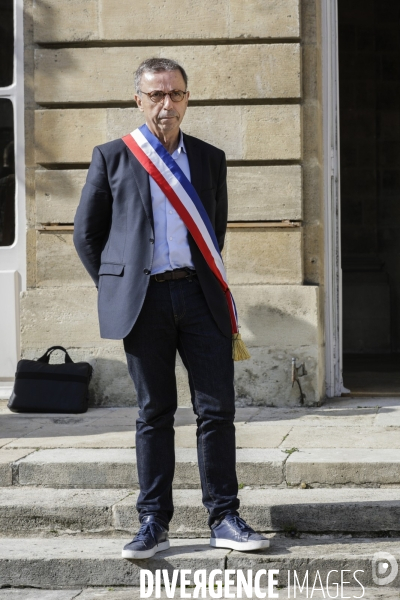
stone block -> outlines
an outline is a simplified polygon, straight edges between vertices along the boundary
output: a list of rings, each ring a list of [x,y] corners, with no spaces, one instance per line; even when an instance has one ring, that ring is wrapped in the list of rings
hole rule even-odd
[[[241,221],[252,220],[256,221],[271,220],[302,220],[302,183],[301,168],[298,164],[290,166],[250,166],[228,167],[228,188],[229,206],[228,217],[229,221]]]
[[[131,102],[135,93],[133,79],[134,70],[142,61],[150,56],[159,57],[172,57],[180,63],[188,73],[191,100],[224,100],[265,98],[299,98],[301,94],[300,85],[300,46],[296,44],[249,44],[243,45],[140,47],[37,49],[35,56],[36,63],[35,80],[35,98],[38,103],[50,103]]]
[[[61,3],[56,0],[42,0],[34,3],[33,17],[34,23],[34,40],[40,42],[55,42],[68,40],[73,42],[82,41],[99,40],[98,15],[98,0],[71,0]]]
[[[257,0],[243,5],[239,0],[229,0],[222,2],[191,0],[169,0],[168,4],[153,4],[143,0],[122,0],[118,2],[93,0],[73,0],[67,3],[61,3],[56,0],[48,0],[34,3],[34,31],[35,41],[40,43],[86,41],[126,41],[243,38],[299,38],[299,0]]]
[[[319,292],[317,287],[288,285],[255,285],[249,286],[233,285],[232,290],[238,310],[241,332],[251,354],[251,360],[235,363],[235,385],[238,406],[253,405],[294,406],[299,404],[300,394],[298,386],[292,388],[291,375],[291,366],[293,356],[298,360],[296,364],[305,363],[307,374],[301,378],[302,391],[305,395],[304,404],[313,405],[319,402],[321,396],[320,387],[318,326],[319,314]]]
[[[298,220],[302,219],[302,185],[301,168],[298,164],[289,166],[250,166],[228,167],[228,171],[229,221]],[[73,223],[82,188],[85,182],[87,172],[85,168],[74,170],[36,170],[36,194],[37,222],[42,223]]]
[[[300,229],[286,230],[276,230],[256,228],[237,228],[228,230],[225,245],[225,263],[230,284],[301,284],[303,279],[302,268],[302,235]],[[75,250],[71,231],[64,232],[37,232],[37,287],[57,287],[65,284],[92,287],[93,283],[83,266]]]
[[[85,168],[81,170],[36,170],[35,187],[37,218],[37,222],[42,223],[73,223],[75,214],[79,201],[81,192],[86,179],[87,172]]]
[[[93,282],[80,260],[76,252],[73,242],[72,231],[62,232],[52,232],[37,232],[37,286],[42,287],[55,287],[65,285],[63,284],[93,287]]]
[[[303,280],[302,239],[302,232],[300,228],[291,230],[276,230],[257,228],[236,228],[228,230],[224,249],[225,253],[224,260],[230,285],[239,284],[301,284]]]
[[[300,105],[279,106],[256,106],[252,107],[246,106],[242,107],[243,153],[246,160],[273,160],[277,158],[284,159],[290,159],[301,160],[300,138],[301,134],[300,117]]]
[[[183,127],[185,132],[223,149],[226,153],[228,160],[299,160],[301,156],[300,131],[300,105],[255,105],[253,106],[229,106],[191,107],[186,114]],[[90,163],[93,146],[115,139],[143,124],[142,114],[135,108],[102,108],[94,109],[36,110],[36,161],[41,164],[65,163],[70,164]]]
[[[93,110],[88,111],[84,109],[68,110],[56,109],[58,110],[40,110],[35,112],[35,154],[36,162],[44,164],[60,163],[90,163],[93,147],[107,141],[107,114],[105,109]]]

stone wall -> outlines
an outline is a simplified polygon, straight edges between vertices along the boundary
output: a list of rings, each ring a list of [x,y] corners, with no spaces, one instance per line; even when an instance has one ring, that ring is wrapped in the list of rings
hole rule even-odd
[[[74,252],[71,230],[39,231],[44,224],[71,226],[94,146],[123,135],[143,122],[133,100],[133,72],[140,61],[149,56],[166,56],[179,60],[188,72],[191,101],[182,129],[224,149],[228,159],[229,223],[224,258],[238,309],[244,337],[253,359],[236,365],[237,398],[240,404],[297,405],[300,392],[291,386],[291,357],[306,362],[307,374],[302,381],[307,404],[317,403],[324,394],[320,297],[321,271],[321,186],[320,159],[319,52],[316,1],[310,0],[271,0],[171,1],[161,4],[148,0],[36,0],[33,6],[26,0],[26,136],[27,142],[29,287],[22,300],[22,343],[24,356],[38,356],[48,345],[61,344],[69,348],[74,359],[90,359],[95,367],[91,401],[96,404],[131,404],[135,396],[127,373],[121,341],[99,339],[96,309],[96,290]],[[178,360],[177,371],[181,405],[190,402],[184,369]]]

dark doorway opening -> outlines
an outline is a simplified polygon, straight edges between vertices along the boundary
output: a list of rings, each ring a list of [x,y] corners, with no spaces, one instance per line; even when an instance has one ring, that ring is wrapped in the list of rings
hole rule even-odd
[[[400,35],[400,3],[396,0],[338,0],[339,31],[340,123],[341,149],[341,238],[343,283],[343,368],[344,385],[354,393],[390,395],[400,394]]]

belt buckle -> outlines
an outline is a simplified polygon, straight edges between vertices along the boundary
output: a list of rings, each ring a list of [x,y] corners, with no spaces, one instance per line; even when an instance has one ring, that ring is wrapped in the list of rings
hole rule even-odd
[[[156,282],[165,282],[165,279],[158,279],[158,275],[160,274],[155,274],[154,277]]]
[[[183,269],[187,271],[187,276],[186,274],[185,278],[188,282],[192,282],[193,278],[194,275],[196,274],[195,271],[194,271],[187,267],[187,268]]]

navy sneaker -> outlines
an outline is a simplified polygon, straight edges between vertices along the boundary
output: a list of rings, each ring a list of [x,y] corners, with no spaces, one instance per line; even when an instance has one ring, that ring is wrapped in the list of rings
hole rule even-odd
[[[144,559],[149,558],[158,552],[166,550],[170,547],[167,528],[153,515],[147,515],[141,521],[141,526],[136,536],[129,544],[125,545],[122,551],[122,557],[130,559]]]
[[[249,551],[268,548],[270,544],[269,540],[257,533],[241,518],[237,515],[228,513],[220,523],[212,527],[210,542],[211,546],[219,548],[226,548],[241,551]]]

